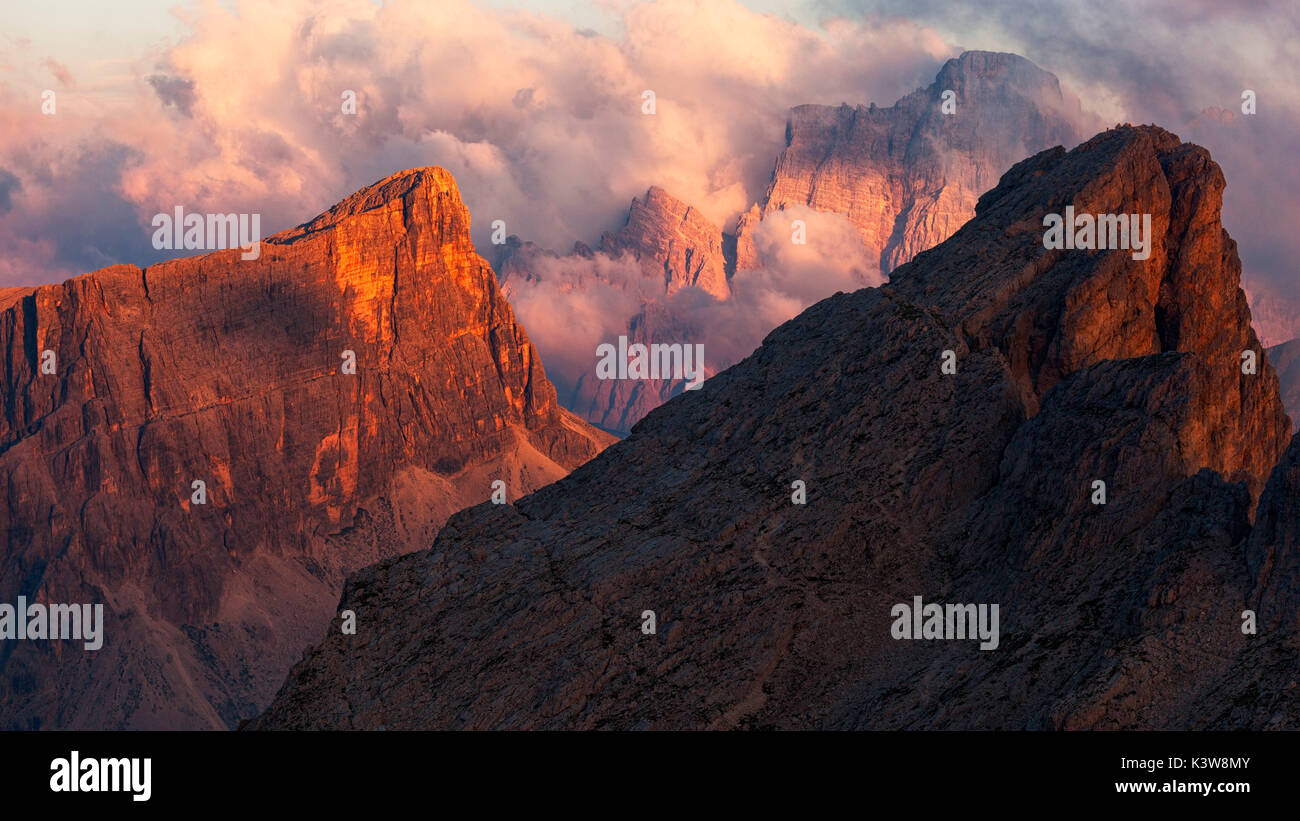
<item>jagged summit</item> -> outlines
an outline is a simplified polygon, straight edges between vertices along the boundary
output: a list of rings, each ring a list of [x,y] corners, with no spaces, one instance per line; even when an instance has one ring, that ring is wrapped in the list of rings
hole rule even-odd
[[[1222,174],[1204,151],[1155,128],[1121,128],[1102,134],[1073,151],[1046,150],[1012,167],[962,230],[899,270],[890,285],[830,297],[773,331],[751,357],[650,413],[626,438],[555,485],[506,506],[482,505],[453,516],[429,549],[371,566],[350,579],[340,605],[366,615],[372,631],[362,641],[332,631],[299,663],[256,726],[263,728],[1066,728],[1300,727],[1300,708],[1266,694],[1282,692],[1297,662],[1295,636],[1244,634],[1241,611],[1257,606],[1260,623],[1294,625],[1300,608],[1294,494],[1297,443],[1265,483],[1288,439],[1275,378],[1261,350],[1257,373],[1243,374],[1241,352],[1255,344],[1239,287],[1235,247],[1218,222]],[[1044,248],[1044,216],[1065,205],[1152,216],[1152,254],[1137,261],[1129,251]],[[998,604],[1001,641],[990,651],[973,642],[899,639],[892,609],[919,596],[931,602]],[[657,631],[642,632],[647,609],[655,612]],[[956,372],[941,370],[950,351]]]
[[[399,171],[352,194],[312,220],[296,228],[284,231],[267,239],[273,242],[290,242],[300,237],[335,225],[347,218],[387,206],[392,203],[401,202],[405,209],[403,219],[432,219],[434,205],[440,197],[449,197],[447,213],[454,214],[464,213],[468,223],[468,216],[453,176],[442,167],[428,166]],[[412,213],[417,204],[423,209],[423,213]]]
[[[1019,55],[968,51],[944,64],[932,85],[906,95],[891,107],[802,105],[792,108],[786,130],[786,148],[779,157],[760,210],[764,216],[800,203],[821,211],[846,214],[862,234],[863,241],[880,259],[881,271],[888,272],[946,238],[972,215],[975,202],[1011,164],[1024,156],[1054,145],[1072,146],[1082,139],[1083,116],[1077,101],[1063,92],[1056,77]],[[737,244],[742,248],[752,244],[753,219],[743,222]]]
[[[602,236],[601,249],[616,257],[625,251],[644,263],[652,276],[662,276],[666,294],[671,294],[687,286],[693,286],[719,299],[726,299],[730,293],[721,231],[694,208],[674,197],[658,186],[651,186],[643,198],[633,199],[625,225],[617,233],[607,233]]]

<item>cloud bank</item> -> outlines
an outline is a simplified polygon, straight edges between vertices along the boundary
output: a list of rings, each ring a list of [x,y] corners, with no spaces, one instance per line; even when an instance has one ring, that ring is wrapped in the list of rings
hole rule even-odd
[[[528,278],[509,277],[502,286],[516,314],[545,359],[547,374],[564,398],[595,365],[597,347],[628,333],[631,321],[650,303],[656,320],[671,316],[671,323],[656,322],[654,343],[703,343],[708,374],[716,373],[748,356],[770,331],[830,294],[882,284],[885,279],[860,238],[857,228],[843,215],[815,211],[802,205],[786,209],[780,218],[759,222],[753,238],[762,266],[737,272],[731,282],[731,298],[722,301],[693,286],[665,295],[662,275],[655,276],[629,254],[613,257],[603,251],[587,256],[540,257],[531,262]],[[791,220],[805,221],[808,243],[791,243]]]
[[[402,168],[438,164],[453,172],[474,218],[475,241],[486,246],[492,220],[503,219],[509,232],[557,249],[588,241],[621,222],[628,201],[651,183],[665,185],[721,225],[758,198],[780,147],[787,108],[796,103],[889,99],[926,82],[952,48],[929,29],[904,20],[836,21],[816,30],[724,0],[661,0],[622,7],[616,37],[593,33],[554,16],[452,0],[375,4],[366,0],[264,0],[181,11],[190,35],[170,48],[143,54],[134,74],[110,87],[92,89],[65,69],[66,55],[33,54],[30,45],[12,39],[0,45],[0,64],[19,66],[0,87],[0,169],[18,180],[6,188],[12,207],[0,216],[0,238],[6,246],[0,285],[44,283],[114,262],[150,263],[160,257],[148,244],[148,219],[180,205],[193,212],[258,212],[268,233],[300,223],[357,189]],[[43,84],[58,91],[57,114],[40,113]],[[643,114],[643,91],[655,92],[655,114]],[[343,113],[343,94],[355,92],[356,115]]]

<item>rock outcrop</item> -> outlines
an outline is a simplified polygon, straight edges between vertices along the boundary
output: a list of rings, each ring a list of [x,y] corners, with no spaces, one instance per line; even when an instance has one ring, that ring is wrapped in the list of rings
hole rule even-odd
[[[1300,420],[1300,339],[1293,340],[1268,348],[1268,357],[1278,374],[1283,402],[1294,424]]]
[[[244,261],[235,249],[139,268],[122,265],[16,294],[0,312],[4,391],[0,404],[0,510],[6,540],[0,548],[0,602],[104,603],[104,647],[94,652],[68,641],[4,641],[0,646],[0,725],[11,728],[225,728],[260,711],[302,648],[329,624],[345,573],[385,557],[426,545],[448,514],[488,498],[499,478],[511,499],[552,482],[614,440],[561,409],[535,350],[469,239],[469,216],[449,173],[429,167],[395,174],[355,194],[303,226],[261,240],[259,259]]]
[[[848,216],[861,233],[863,241],[878,257],[885,274],[951,235],[973,215],[976,201],[1014,161],[1053,145],[1074,146],[1084,137],[1078,130],[1083,118],[1078,101],[1061,90],[1057,77],[1015,54],[969,51],[947,62],[929,87],[915,91],[888,107],[803,105],[792,109],[786,130],[786,146],[778,160],[760,210],[763,218],[796,204]],[[741,225],[739,245],[750,246],[746,229],[756,224],[752,218]]]
[[[380,563],[351,577],[341,602],[368,625],[350,637],[333,630],[294,669],[257,728],[1095,728],[1300,727],[1295,697],[1283,694],[1296,659],[1300,442],[1291,442],[1273,371],[1251,330],[1235,247],[1218,220],[1224,177],[1205,151],[1155,127],[1120,127],[1072,150],[1049,149],[1017,164],[978,202],[975,217],[945,242],[898,269],[888,286],[829,297],[771,333],[754,355],[649,414],[628,437],[559,482],[507,506],[480,505],[452,517],[429,549]],[[1046,250],[1042,220],[1070,203],[1081,213],[1150,213],[1155,235],[1150,259],[1134,260],[1128,251]],[[979,640],[898,639],[895,606],[923,602],[999,605],[998,646],[982,651]],[[1261,353],[1258,373],[1242,373],[1241,351]],[[1259,635],[1243,632],[1243,610],[1258,609]]]
[[[695,209],[671,196],[660,187],[650,187],[643,199],[634,199],[630,207],[627,222],[618,232],[603,234],[600,249],[615,257],[628,252],[645,267],[650,278],[662,276],[664,293],[670,295],[685,287],[694,287],[720,300],[729,297],[727,262],[724,255],[722,232]]]

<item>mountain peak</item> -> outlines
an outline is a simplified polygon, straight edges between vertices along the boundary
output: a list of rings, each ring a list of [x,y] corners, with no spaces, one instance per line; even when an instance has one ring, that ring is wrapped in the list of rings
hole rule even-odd
[[[764,215],[798,204],[848,216],[885,274],[950,235],[972,215],[977,198],[995,183],[998,175],[1024,156],[1055,145],[1075,145],[1082,137],[1080,126],[1084,119],[1076,100],[1064,94],[1056,77],[1019,55],[990,52],[967,52],[946,62],[931,85],[908,94],[889,107],[801,105],[791,109],[786,131],[786,146],[778,160],[762,204]],[[737,242],[743,247],[752,241],[742,231]]]
[[[1022,83],[1026,81],[1042,82],[1060,86],[1055,75],[1022,56],[1014,53],[976,50],[969,50],[949,60],[941,67],[935,83],[943,87],[946,81],[956,81],[960,78],[996,78],[1011,82]]]
[[[342,220],[401,203],[403,211],[403,219],[433,218],[436,203],[445,199],[446,205],[451,211],[464,215],[463,222],[468,230],[469,218],[453,176],[442,167],[428,166],[399,171],[357,191],[307,223],[268,238],[270,242],[287,242],[308,234],[338,225]]]
[[[1202,428],[1183,445],[1189,462],[1212,468],[1233,480],[1246,481],[1255,497],[1286,445],[1290,426],[1278,395],[1278,380],[1252,327],[1235,244],[1223,228],[1220,217],[1225,178],[1206,150],[1155,126],[1120,126],[1097,135],[1072,151],[1051,148],[1014,165],[978,203],[975,218],[940,246],[896,270],[889,287],[910,299],[924,299],[938,315],[953,318],[963,339],[974,347],[995,346],[1006,356],[1030,415],[1036,413],[1042,395],[1064,377],[1102,361],[1176,352],[1191,354],[1200,379],[1219,386],[1215,396],[1206,396]],[[1129,246],[1123,249],[1071,250],[1044,248],[1046,219],[1071,213],[1100,227],[1102,217],[1132,224]],[[962,254],[978,250],[983,262],[978,277],[961,274]],[[1256,370],[1243,376],[1243,355],[1253,356]],[[1137,250],[1137,237],[1143,232],[1144,250]],[[1005,231],[996,241],[986,231]]]
[[[0,343],[9,383],[0,394],[0,494],[8,499],[0,594],[67,602],[107,600],[109,643],[70,666],[43,642],[24,642],[0,659],[0,726],[203,728],[232,726],[261,707],[303,645],[324,630],[347,571],[424,544],[452,511],[488,499],[499,479],[512,499],[560,477],[613,440],[560,408],[539,357],[469,237],[469,217],[450,174],[439,167],[403,171],[356,192],[308,223],[264,240],[258,259],[244,261],[234,249],[169,261],[144,270],[120,265],[20,294],[0,311]],[[52,374],[41,370],[46,350],[57,364]]]
[[[694,286],[722,300],[730,294],[721,231],[696,209],[673,196],[659,186],[651,186],[643,198],[633,199],[625,226],[615,233],[605,233],[600,248],[613,256],[626,252],[647,264],[647,274],[663,278],[665,293],[671,294],[686,286]]]

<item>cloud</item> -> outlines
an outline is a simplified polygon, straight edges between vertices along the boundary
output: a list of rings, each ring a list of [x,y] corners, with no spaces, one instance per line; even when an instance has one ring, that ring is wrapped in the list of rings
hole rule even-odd
[[[857,230],[845,215],[818,212],[799,204],[758,222],[754,238],[761,265],[756,269],[738,271],[732,279],[732,299],[713,305],[698,303],[693,312],[684,312],[702,332],[711,367],[725,368],[749,355],[769,332],[813,304],[837,292],[849,292],[883,283],[885,279]],[[805,223],[806,245],[792,242],[792,221],[801,220]]]
[[[66,66],[51,58],[47,58],[43,64],[55,77],[61,86],[68,88],[75,88],[76,84],[75,80]]]
[[[644,302],[655,298],[655,287],[662,291],[662,278],[657,283],[647,277],[640,264],[628,254],[614,259],[601,251],[592,256],[540,257],[531,262],[530,278],[517,277],[508,279],[502,287],[517,317],[542,355],[548,377],[557,385],[562,397],[572,389],[581,375],[592,368],[597,346],[627,332],[628,323]]]
[[[21,188],[21,184],[18,178],[9,171],[0,168],[0,216],[7,212],[12,208],[12,194]]]
[[[803,102],[888,102],[926,82],[954,48],[930,30],[901,19],[832,23],[813,29],[724,0],[658,0],[614,10],[616,34],[598,34],[546,14],[453,1],[373,3],[368,0],[260,0],[233,7],[212,2],[186,12],[189,36],[162,52],[140,54],[141,72],[125,85],[82,91],[76,105],[60,96],[59,115],[42,119],[28,88],[0,88],[0,111],[15,127],[0,126],[0,165],[14,170],[29,193],[44,184],[19,156],[60,176],[69,170],[58,158],[100,141],[124,147],[132,160],[105,172],[106,204],[128,203],[144,234],[152,215],[181,205],[192,211],[260,212],[268,232],[303,222],[357,189],[404,167],[441,164],[455,175],[474,217],[475,240],[484,245],[492,220],[505,219],[510,232],[558,249],[595,239],[620,221],[631,198],[653,184],[667,186],[721,225],[759,198],[780,147],[787,108]],[[41,265],[58,264],[44,278],[68,275],[72,257],[61,251],[55,258],[10,266],[37,274]],[[357,114],[341,111],[341,94],[355,91]],[[656,93],[655,114],[642,114],[642,93]],[[75,231],[76,211],[62,220]]]
[[[147,79],[164,105],[173,107],[183,115],[187,117],[191,116],[194,100],[194,82],[180,77],[164,75],[151,75]]]
[[[687,287],[665,296],[662,271],[648,270],[628,254],[615,258],[601,251],[588,256],[535,257],[528,266],[528,277],[516,276],[506,279],[502,289],[541,354],[548,375],[564,397],[595,364],[597,347],[627,333],[633,317],[645,311],[651,317],[652,342],[704,344],[708,373],[716,373],[748,356],[771,330],[832,293],[881,284],[885,280],[854,225],[843,215],[819,212],[797,205],[758,223],[753,240],[762,265],[757,268],[738,271],[731,280],[731,298],[722,301],[697,288]],[[792,240],[792,220],[804,220],[807,243],[795,244]]]
[[[152,248],[148,234],[138,224],[135,204],[122,197],[117,187],[123,171],[139,161],[139,156],[126,146],[109,140],[68,145],[46,155],[17,154],[12,171],[0,172],[0,259],[0,285],[34,284],[93,270],[126,260],[143,263],[159,262],[164,256]]]
[[[66,68],[76,55],[38,56],[16,38],[0,43],[7,78],[0,85],[0,165],[17,179],[4,188],[11,207],[0,215],[0,285],[53,281],[110,262],[150,263],[149,218],[180,205],[195,211],[261,213],[268,233],[303,222],[359,188],[406,166],[443,165],[455,175],[474,218],[474,240],[485,248],[492,220],[503,219],[509,232],[556,249],[618,227],[629,201],[652,184],[665,187],[722,226],[759,198],[779,150],[787,109],[800,103],[886,104],[931,81],[941,63],[964,48],[1016,51],[1056,74],[1107,122],[1157,122],[1207,146],[1228,175],[1224,224],[1239,242],[1247,280],[1257,298],[1297,291],[1293,262],[1300,254],[1296,199],[1300,95],[1289,50],[1300,34],[1300,21],[1288,2],[1049,0],[958,5],[938,0],[836,0],[804,4],[806,23],[755,12],[731,0],[666,0],[600,7],[612,22],[600,34],[547,14],[458,0],[374,2],[367,0],[248,0],[235,4],[205,3],[182,14],[189,33],[172,46],[144,48],[133,65],[78,88]],[[1221,124],[1197,116],[1210,106],[1237,113],[1245,87],[1258,93],[1258,114]],[[38,100],[51,72],[61,85],[57,115],[42,116]],[[342,113],[341,94],[355,91],[357,114]],[[642,92],[655,92],[656,113],[642,114]]]

